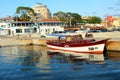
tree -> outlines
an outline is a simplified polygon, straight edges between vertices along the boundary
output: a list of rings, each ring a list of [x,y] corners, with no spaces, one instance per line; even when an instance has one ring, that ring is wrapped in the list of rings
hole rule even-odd
[[[90,23],[94,24],[98,23],[98,24],[102,22],[101,18],[99,17],[94,16],[92,17],[87,21]]]
[[[65,13],[61,11],[57,12],[53,14],[54,17],[59,19],[61,21],[65,21],[66,19],[66,13]]]
[[[20,20],[25,21],[29,21],[30,19],[30,17],[25,13],[24,13],[20,16]]]
[[[26,21],[28,21],[32,18],[29,18],[34,16],[35,18],[35,14],[33,9],[29,7],[27,7],[19,6],[16,10],[16,14],[21,14],[20,19]]]
[[[82,21],[82,20],[81,16],[77,13],[73,13],[71,14],[72,16],[71,22],[73,23],[70,23],[74,26],[78,25],[77,24],[77,23],[81,23]]]
[[[35,15],[34,10],[32,8],[28,7],[19,6],[16,10],[17,15],[18,14],[23,13],[29,14],[29,13],[33,15]]]
[[[15,21],[20,21],[20,20],[19,16],[14,16],[13,19]]]
[[[68,26],[72,26],[76,25],[76,24],[81,22],[82,20],[80,15],[76,13],[67,12],[67,13],[60,11],[53,14],[53,16],[57,18],[61,21],[62,21]]]

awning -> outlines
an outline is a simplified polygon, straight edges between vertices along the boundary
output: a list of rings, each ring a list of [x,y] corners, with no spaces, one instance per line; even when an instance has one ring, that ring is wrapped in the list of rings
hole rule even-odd
[[[0,30],[5,30],[2,28],[0,28]]]

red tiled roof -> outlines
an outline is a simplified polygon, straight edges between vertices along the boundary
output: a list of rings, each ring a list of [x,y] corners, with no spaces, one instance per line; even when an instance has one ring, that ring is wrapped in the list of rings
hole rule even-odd
[[[10,20],[11,18],[11,16],[7,16],[3,18],[0,18],[0,20]]]

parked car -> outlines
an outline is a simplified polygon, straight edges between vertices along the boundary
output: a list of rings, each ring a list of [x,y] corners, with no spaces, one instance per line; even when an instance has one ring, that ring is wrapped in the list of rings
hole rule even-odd
[[[63,33],[75,33],[75,31],[73,30],[64,30]]]
[[[52,34],[64,33],[62,32],[64,31],[56,31],[52,32]]]

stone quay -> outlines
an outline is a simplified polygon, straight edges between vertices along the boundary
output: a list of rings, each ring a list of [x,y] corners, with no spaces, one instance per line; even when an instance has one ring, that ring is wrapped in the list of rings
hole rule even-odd
[[[26,45],[35,45],[46,46],[46,40],[47,42],[48,38],[40,38],[40,35],[38,34],[32,34],[32,35],[28,37],[29,36],[26,36],[22,37],[24,36],[17,38],[19,37],[5,36],[0,36],[0,46],[2,47],[7,46],[11,46]],[[92,33],[94,37],[94,38],[98,39],[111,38],[109,41],[107,41],[105,48],[106,50],[111,51],[120,51],[120,32],[106,32],[102,33],[104,32],[100,33],[101,32],[97,33]]]

